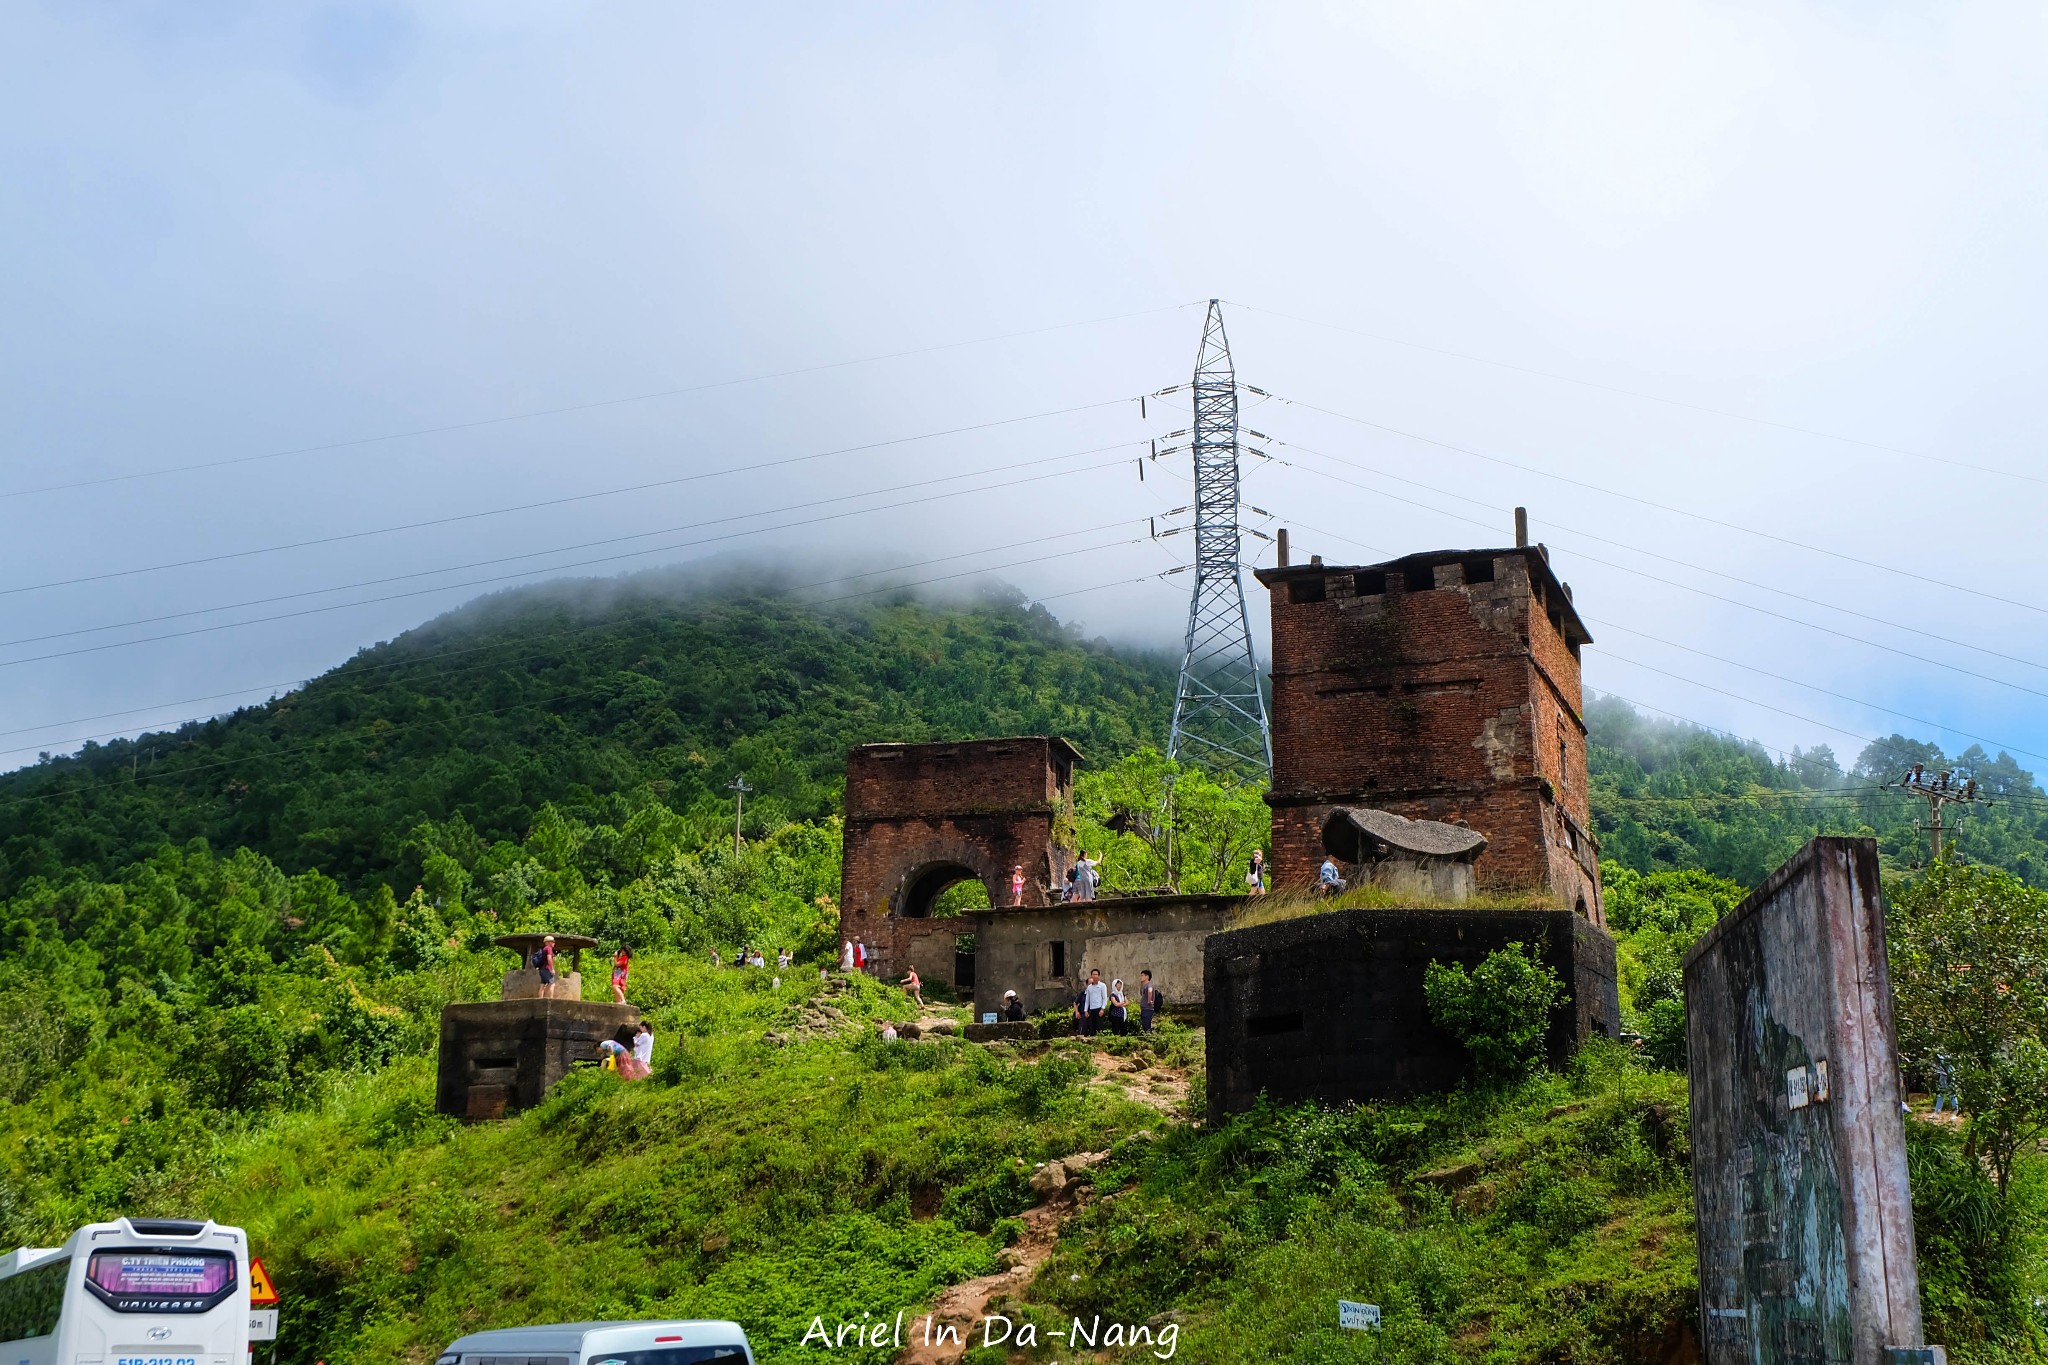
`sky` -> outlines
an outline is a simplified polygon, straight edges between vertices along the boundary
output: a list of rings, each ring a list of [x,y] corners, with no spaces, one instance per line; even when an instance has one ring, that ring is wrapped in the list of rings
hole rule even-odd
[[[1589,623],[1588,686],[1783,750],[1826,743],[1844,760],[1893,731],[2048,769],[2048,588],[2040,569],[2048,487],[2039,391],[2048,363],[2048,15],[2037,6],[1752,3],[896,5],[50,3],[13,6],[0,96],[0,766],[263,699],[483,592],[571,573],[608,575],[715,555],[911,582],[996,575],[1097,636],[1171,649],[1187,617],[1186,534],[1186,456],[1137,459],[1186,420],[1186,392],[1136,401],[1189,378],[1207,299],[1220,299],[1260,456],[1245,456],[1246,524],[1335,564],[1510,542],[1519,504]]]

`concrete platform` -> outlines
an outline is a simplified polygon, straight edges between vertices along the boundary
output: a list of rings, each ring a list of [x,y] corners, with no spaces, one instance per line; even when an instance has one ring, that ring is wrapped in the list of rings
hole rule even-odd
[[[525,998],[451,1005],[442,1010],[436,1108],[442,1113],[469,1119],[494,1119],[534,1105],[578,1063],[601,1063],[600,1042],[624,1033],[625,1042],[641,1020],[634,1006],[565,999]]]

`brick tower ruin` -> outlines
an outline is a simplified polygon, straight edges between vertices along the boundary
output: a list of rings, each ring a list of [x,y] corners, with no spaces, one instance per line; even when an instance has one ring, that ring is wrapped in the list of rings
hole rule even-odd
[[[1270,593],[1273,661],[1273,863],[1278,880],[1298,885],[1313,880],[1325,856],[1358,856],[1343,807],[1370,807],[1414,819],[1469,825],[1489,841],[1472,868],[1480,891],[1539,891],[1599,926],[1605,923],[1589,809],[1579,652],[1590,637],[1540,547],[1430,552],[1369,566],[1298,565],[1256,571]],[[1369,869],[1345,865],[1347,883]]]
[[[1074,768],[1082,756],[1064,739],[1037,736],[930,744],[867,744],[850,749],[847,763],[841,904],[841,935],[867,944],[875,971],[897,975],[913,964],[928,981],[954,980],[956,937],[975,928],[972,919],[931,917],[934,904],[946,889],[970,877],[984,884],[992,907],[1009,907],[1012,867],[1023,866],[1025,907],[1048,906],[1074,855],[1060,843],[1060,830],[1070,819]]]

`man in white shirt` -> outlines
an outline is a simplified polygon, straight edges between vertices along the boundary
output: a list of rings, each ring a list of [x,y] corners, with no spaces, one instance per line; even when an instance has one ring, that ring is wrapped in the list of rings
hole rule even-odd
[[[1098,1032],[1108,1006],[1108,986],[1102,981],[1099,969],[1090,972],[1083,994],[1083,1034],[1092,1037]]]
[[[639,1025],[632,1044],[632,1054],[641,1066],[651,1071],[651,1064],[653,1041],[651,1026],[643,1020]]]

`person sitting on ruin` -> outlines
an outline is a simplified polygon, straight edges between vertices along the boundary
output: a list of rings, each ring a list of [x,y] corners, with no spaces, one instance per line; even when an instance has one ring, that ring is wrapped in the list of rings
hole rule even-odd
[[[921,994],[921,979],[914,965],[909,968],[908,973],[901,983],[906,989],[921,1010],[925,1007]]]
[[[1005,992],[1001,1013],[1001,1018],[1006,1022],[1024,1022],[1027,1018],[1021,999],[1014,989]]]
[[[1068,868],[1065,877],[1065,882],[1062,895],[1062,901],[1071,903],[1079,899],[1078,890],[1079,868],[1077,864]]]
[[[1319,889],[1322,895],[1333,895],[1344,891],[1345,885],[1333,856],[1326,855],[1319,872]]]

